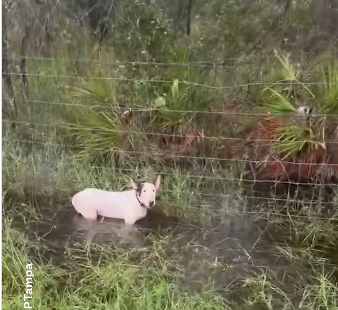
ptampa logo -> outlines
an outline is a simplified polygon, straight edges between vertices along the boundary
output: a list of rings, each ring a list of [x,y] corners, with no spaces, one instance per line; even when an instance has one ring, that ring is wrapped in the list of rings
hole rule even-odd
[[[32,309],[33,288],[33,280],[34,276],[33,271],[33,265],[31,262],[26,264],[26,280],[25,284],[24,303],[24,309]]]

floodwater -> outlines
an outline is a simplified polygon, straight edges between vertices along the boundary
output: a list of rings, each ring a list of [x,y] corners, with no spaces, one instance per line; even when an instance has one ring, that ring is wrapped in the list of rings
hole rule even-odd
[[[28,230],[32,238],[37,239],[47,248],[47,256],[56,264],[63,262],[66,249],[84,241],[88,244],[93,243],[109,247],[146,248],[152,245],[153,236],[159,240],[169,238],[166,251],[169,258],[181,271],[181,282],[188,287],[197,290],[202,289],[208,282],[212,282],[216,290],[223,291],[228,288],[258,271],[265,268],[273,269],[277,274],[291,268],[289,263],[276,254],[275,247],[283,241],[283,235],[269,222],[250,215],[243,216],[235,215],[224,216],[220,219],[215,218],[206,224],[194,223],[185,218],[180,218],[173,216],[168,216],[161,212],[160,202],[145,218],[141,220],[133,227],[127,226],[121,221],[109,219],[100,219],[96,222],[89,222],[76,213],[70,205],[59,205],[54,213],[50,213],[51,207],[46,208],[47,212],[42,215],[43,220],[32,224]]]
[[[159,200],[155,208],[149,212],[146,218],[139,221],[132,227],[126,225],[121,221],[109,219],[99,219],[95,222],[89,222],[76,213],[69,202],[62,202],[61,197],[48,199],[44,197],[35,200],[35,207],[39,217],[28,225],[23,225],[22,220],[13,221],[15,225],[25,231],[30,239],[39,241],[46,259],[56,265],[67,263],[67,248],[84,248],[93,244],[103,246],[109,250],[114,248],[139,250],[143,253],[154,250],[154,242],[160,242],[163,247],[168,266],[179,273],[178,283],[187,289],[199,292],[211,286],[226,298],[237,300],[243,299],[243,283],[247,279],[265,272],[273,276],[278,286],[292,299],[297,300],[299,297],[292,286],[287,284],[308,274],[311,267],[304,258],[296,261],[288,259],[287,255],[281,255],[280,247],[297,247],[297,244],[292,244],[292,222],[286,217],[267,217],[268,212],[259,213],[249,212],[240,214],[233,212],[242,208],[255,210],[256,200],[248,201],[248,206],[243,206],[243,201],[238,197],[216,201],[200,200],[192,213],[183,210],[184,216],[166,215],[164,211],[176,209],[165,205]],[[330,252],[320,254],[326,262],[336,265],[338,252],[330,245]],[[198,212],[206,209],[210,211],[207,215],[198,217]],[[86,251],[79,252],[86,256]],[[191,218],[187,214],[194,214]],[[265,211],[269,210],[267,205]]]

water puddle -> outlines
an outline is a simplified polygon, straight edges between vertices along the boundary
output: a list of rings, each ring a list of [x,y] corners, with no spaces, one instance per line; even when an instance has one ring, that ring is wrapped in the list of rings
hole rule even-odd
[[[109,219],[100,219],[96,222],[89,222],[76,213],[70,205],[60,205],[56,208],[49,206],[43,209],[48,210],[42,216],[43,221],[38,221],[31,225],[27,231],[31,238],[40,240],[41,244],[47,249],[46,254],[50,260],[56,264],[62,263],[65,258],[66,249],[78,243],[97,244],[107,247],[124,247],[130,249],[139,249],[151,247],[153,238],[160,240],[166,240],[165,248],[166,254],[180,271],[182,283],[191,288],[202,289],[208,282],[212,282],[217,289],[222,290],[233,282],[244,279],[264,266],[278,270],[284,267],[280,260],[273,254],[273,249],[281,238],[280,232],[273,232],[266,220],[256,219],[252,216],[228,216],[210,221],[206,224],[197,224],[186,219],[173,216],[168,216],[161,212],[160,205],[145,218],[132,227],[126,225],[121,221]],[[52,209],[57,210],[54,214],[49,213]]]
[[[286,245],[289,239],[288,230],[274,222],[252,214],[240,215],[224,215],[210,219],[206,223],[196,222],[183,217],[171,216],[166,215],[162,212],[161,203],[144,218],[131,227],[118,220],[106,219],[90,222],[78,215],[68,203],[57,203],[50,200],[40,211],[40,219],[30,225],[23,227],[19,224],[33,240],[39,240],[47,258],[55,264],[62,264],[66,259],[65,254],[68,248],[84,244],[97,244],[108,248],[143,249],[153,250],[154,240],[160,241],[164,248],[166,257],[179,273],[181,283],[191,289],[201,290],[211,282],[216,289],[222,292],[262,270],[269,270],[285,279],[293,275],[306,272],[306,266],[293,264],[284,255],[278,255],[276,250],[278,246]],[[227,202],[236,207],[239,201]],[[214,203],[209,208],[219,208]]]

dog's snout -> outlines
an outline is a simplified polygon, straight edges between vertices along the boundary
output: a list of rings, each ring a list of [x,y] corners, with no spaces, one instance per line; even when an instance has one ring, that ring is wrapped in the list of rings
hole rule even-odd
[[[155,203],[156,202],[152,201],[150,203],[150,207],[153,207]]]

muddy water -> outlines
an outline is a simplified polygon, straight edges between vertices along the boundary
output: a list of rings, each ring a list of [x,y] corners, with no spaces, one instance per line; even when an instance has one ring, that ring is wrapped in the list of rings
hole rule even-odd
[[[168,216],[161,212],[160,205],[144,219],[140,221],[133,227],[128,227],[121,221],[106,219],[100,219],[95,223],[87,221],[75,213],[72,207],[66,204],[57,206],[55,213],[51,214],[49,205],[46,213],[42,215],[43,219],[30,226],[29,231],[32,237],[38,238],[47,249],[48,258],[57,264],[63,262],[65,250],[80,242],[94,243],[110,247],[144,248],[152,246],[152,236],[159,240],[169,238],[165,246],[168,257],[180,271],[182,283],[190,288],[202,289],[208,283],[212,282],[216,288],[221,291],[239,281],[243,280],[263,268],[273,269],[277,274],[291,267],[274,254],[275,245],[280,244],[283,237],[279,231],[275,231],[271,224],[265,220],[257,219],[252,216],[228,216],[221,219],[214,218],[206,224],[195,224],[187,219]]]

